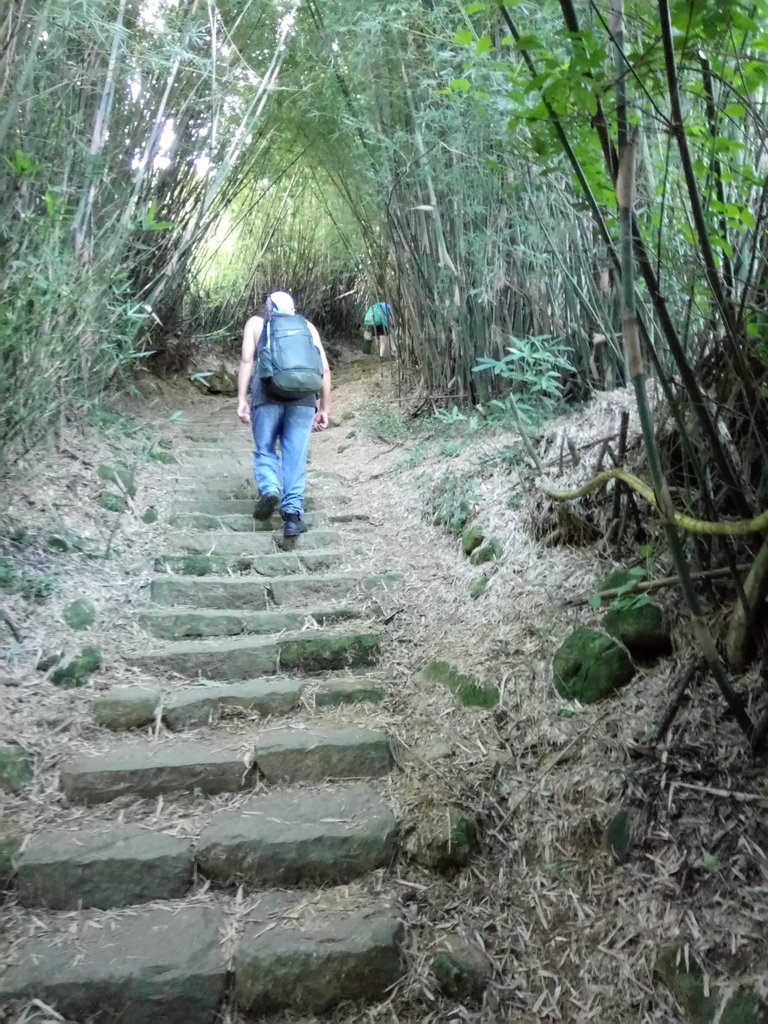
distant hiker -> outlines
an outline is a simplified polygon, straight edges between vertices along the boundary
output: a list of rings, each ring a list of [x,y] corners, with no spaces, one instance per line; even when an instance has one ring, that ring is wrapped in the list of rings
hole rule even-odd
[[[378,302],[369,307],[364,316],[364,326],[367,339],[376,336],[378,340],[380,358],[396,357],[396,349],[394,341],[391,335],[391,331],[393,320],[393,314],[391,306],[385,302]]]
[[[251,423],[255,447],[253,466],[259,497],[254,512],[255,519],[268,520],[279,505],[286,538],[295,537],[307,530],[303,517],[306,464],[311,432],[324,430],[328,425],[331,378],[326,355],[317,330],[309,321],[295,313],[294,301],[287,292],[277,291],[265,296],[265,315],[251,317],[245,324],[238,381],[237,416],[245,423]],[[274,447],[279,439],[280,457]],[[249,383],[251,387],[250,405],[247,396]]]

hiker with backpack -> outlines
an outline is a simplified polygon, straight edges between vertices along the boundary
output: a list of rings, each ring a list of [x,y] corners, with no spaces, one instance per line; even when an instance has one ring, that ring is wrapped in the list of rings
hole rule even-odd
[[[311,432],[324,430],[328,425],[331,382],[330,368],[317,329],[295,311],[294,301],[288,293],[277,291],[265,296],[265,315],[251,317],[245,324],[238,380],[237,415],[242,422],[251,424],[255,447],[253,466],[259,496],[254,512],[255,519],[268,520],[279,506],[286,538],[295,537],[306,531],[303,515],[306,464]],[[280,456],[275,451],[279,440]],[[250,384],[250,404],[247,396]]]
[[[393,314],[392,308],[388,302],[376,302],[367,309],[364,318],[364,335],[367,341],[374,337],[378,339],[379,358],[396,357],[396,348],[391,333]]]

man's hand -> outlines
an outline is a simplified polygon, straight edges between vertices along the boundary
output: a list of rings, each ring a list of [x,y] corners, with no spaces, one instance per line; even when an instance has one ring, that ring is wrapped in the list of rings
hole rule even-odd
[[[251,420],[250,406],[246,399],[242,399],[238,401],[237,410],[237,416],[243,423],[250,424]]]
[[[322,431],[327,428],[329,419],[327,410],[318,410],[315,415],[312,429],[315,431]]]

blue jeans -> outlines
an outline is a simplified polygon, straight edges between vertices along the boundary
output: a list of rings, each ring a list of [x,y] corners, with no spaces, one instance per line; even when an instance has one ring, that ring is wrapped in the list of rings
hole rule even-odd
[[[255,446],[253,461],[254,476],[260,494],[282,494],[280,513],[302,513],[306,471],[306,463],[315,411],[313,407],[278,403],[267,403],[253,406],[251,412],[252,428]],[[280,445],[280,457],[276,451],[276,443],[279,439]]]

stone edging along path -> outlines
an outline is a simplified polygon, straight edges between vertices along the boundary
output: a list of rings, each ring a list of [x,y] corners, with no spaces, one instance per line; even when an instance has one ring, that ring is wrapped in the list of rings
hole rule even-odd
[[[346,1000],[381,1000],[401,976],[403,931],[396,905],[364,880],[393,862],[399,838],[393,809],[371,781],[385,779],[393,769],[390,737],[365,714],[383,695],[375,628],[354,625],[372,605],[363,580],[342,570],[348,514],[318,500],[308,533],[292,544],[283,542],[278,523],[253,523],[245,453],[203,440],[189,470],[190,493],[179,497],[169,544],[155,557],[150,603],[137,618],[147,637],[145,648],[124,654],[143,682],[102,691],[90,705],[94,722],[114,735],[107,749],[62,758],[59,786],[69,804],[84,806],[76,825],[35,833],[16,858],[14,886],[20,915],[47,912],[47,932],[14,941],[0,976],[0,1005],[19,1006],[36,997],[70,1020],[118,1020],[123,1024],[205,1024],[228,1006],[251,1018],[282,1010],[321,1013]],[[189,803],[210,801],[204,821],[172,834],[142,820],[122,821],[124,800],[173,799],[183,794]],[[244,730],[235,714],[264,717]],[[117,801],[112,818],[94,813]],[[343,719],[328,713],[347,706]],[[311,720],[295,714],[314,708]]]

